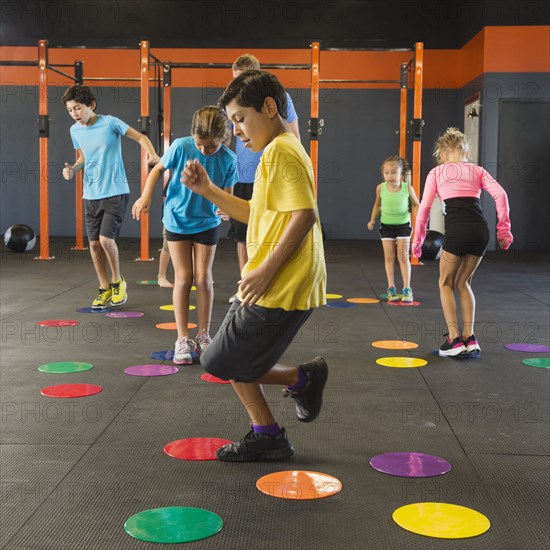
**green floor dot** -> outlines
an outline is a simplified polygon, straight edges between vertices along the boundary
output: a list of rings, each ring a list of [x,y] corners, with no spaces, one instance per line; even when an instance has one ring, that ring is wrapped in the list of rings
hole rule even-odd
[[[522,363],[528,366],[540,368],[550,368],[550,358],[530,358],[522,360]]]
[[[159,281],[155,280],[139,280],[141,281],[136,281],[136,284],[145,285],[157,285]]]
[[[66,373],[81,372],[89,370],[93,368],[92,364],[84,362],[55,362],[57,363],[44,364],[38,367],[38,371],[49,373]]]
[[[161,543],[179,543],[190,542],[210,537],[219,532],[223,526],[223,520],[216,514],[205,509],[186,507],[166,507],[142,511],[130,517],[124,524],[124,529],[131,536],[142,541]]]

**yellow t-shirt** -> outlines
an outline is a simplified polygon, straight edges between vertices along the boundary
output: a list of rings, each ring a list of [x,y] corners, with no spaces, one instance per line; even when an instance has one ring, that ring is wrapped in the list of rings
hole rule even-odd
[[[277,247],[294,210],[313,209],[317,214],[317,206],[313,178],[313,168],[309,157],[300,143],[294,135],[287,132],[276,137],[264,150],[257,171],[252,198],[249,202],[250,208],[247,236],[247,249],[249,259],[242,272],[242,276],[263,264]],[[319,218],[315,224],[306,237],[301,245],[283,266],[276,276],[271,287],[256,303],[267,308],[281,308],[288,311],[297,310],[306,310],[326,304],[326,270],[322,234]]]

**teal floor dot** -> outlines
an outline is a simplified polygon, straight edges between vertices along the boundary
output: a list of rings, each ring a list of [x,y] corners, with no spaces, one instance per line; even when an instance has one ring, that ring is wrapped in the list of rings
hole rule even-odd
[[[166,507],[142,511],[130,517],[126,522],[124,526],[125,531],[131,536],[142,541],[161,543],[179,543],[190,542],[207,538],[219,532],[223,526],[223,520],[216,514],[205,509],[186,507]]]
[[[540,368],[550,368],[550,358],[530,358],[522,360],[522,363],[528,366]]]

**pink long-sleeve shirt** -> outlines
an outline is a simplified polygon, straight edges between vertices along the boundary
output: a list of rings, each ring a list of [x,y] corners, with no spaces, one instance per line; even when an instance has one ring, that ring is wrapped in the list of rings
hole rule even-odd
[[[482,167],[464,162],[441,164],[430,171],[427,177],[421,203],[416,218],[413,251],[414,255],[421,254],[421,247],[426,235],[427,224],[434,199],[437,194],[442,201],[449,199],[470,197],[479,198],[481,194],[481,189],[485,189],[495,199],[498,220],[497,229],[497,238],[508,242],[507,248],[512,241],[508,199],[506,193],[500,184]]]

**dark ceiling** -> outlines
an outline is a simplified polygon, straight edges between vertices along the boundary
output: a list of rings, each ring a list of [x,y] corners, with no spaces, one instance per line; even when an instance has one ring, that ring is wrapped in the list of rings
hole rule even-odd
[[[302,1],[258,0],[197,0],[193,1],[171,0],[1,0],[0,22],[1,26],[0,45],[35,45],[39,39],[47,38],[50,47],[136,47],[140,39],[149,39],[152,47],[211,48],[306,48],[314,40],[320,40],[323,48],[380,49],[409,48],[416,42],[423,42],[428,49],[452,49],[461,47],[485,26],[549,25],[550,21],[550,2],[534,0],[428,0],[424,1],[402,0],[306,0]]]

